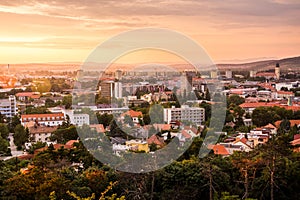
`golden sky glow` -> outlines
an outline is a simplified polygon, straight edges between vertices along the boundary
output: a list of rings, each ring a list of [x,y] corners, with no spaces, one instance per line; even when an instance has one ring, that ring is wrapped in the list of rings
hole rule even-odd
[[[28,0],[0,0],[0,7],[0,63],[60,62],[83,62],[85,59],[98,44],[123,31],[128,31],[136,28],[153,27],[171,29],[182,33],[198,42],[208,53],[215,62],[238,62],[242,60],[272,58],[279,58],[299,55],[300,43],[300,0],[229,0],[225,1],[217,0],[160,0],[156,1],[142,0],[125,1],[105,0],[86,0],[82,1],[72,0],[50,1],[42,0],[38,1]],[[122,62],[141,62],[144,57],[139,54],[135,57],[130,56],[129,60],[122,60]],[[159,59],[163,61],[171,61],[170,56]],[[156,54],[148,57],[154,59],[160,55]]]

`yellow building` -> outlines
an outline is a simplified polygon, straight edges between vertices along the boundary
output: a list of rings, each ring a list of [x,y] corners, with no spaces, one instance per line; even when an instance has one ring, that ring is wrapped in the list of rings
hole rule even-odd
[[[135,151],[145,151],[147,153],[150,151],[147,141],[137,140],[128,140],[130,141],[126,141],[126,146],[128,146],[130,150]]]

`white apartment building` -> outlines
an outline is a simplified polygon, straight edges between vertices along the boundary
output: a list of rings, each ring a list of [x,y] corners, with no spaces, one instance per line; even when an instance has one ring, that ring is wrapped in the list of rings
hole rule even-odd
[[[10,95],[8,99],[0,99],[0,113],[8,118],[10,118],[17,114],[17,109],[16,100],[15,96],[11,95]]]
[[[164,121],[168,123],[168,124],[172,121],[186,121],[191,122],[197,125],[201,125],[205,120],[205,110],[204,108],[194,107],[190,107],[186,105],[184,105],[180,107],[182,108],[174,108],[176,107],[168,108],[164,109]]]
[[[83,126],[84,124],[89,125],[90,125],[89,115],[88,114],[80,113],[74,113],[74,110],[62,110],[63,114],[64,112],[65,118],[66,118],[68,114],[70,121],[70,123],[75,125],[78,126]]]

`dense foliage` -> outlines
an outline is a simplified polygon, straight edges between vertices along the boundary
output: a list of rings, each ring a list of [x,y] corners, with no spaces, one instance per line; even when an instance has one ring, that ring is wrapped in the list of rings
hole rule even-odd
[[[2,197],[21,199],[49,199],[50,194],[55,194],[56,199],[75,199],[69,193],[81,198],[89,198],[94,194],[96,199],[100,198],[102,192],[109,186],[111,182],[116,182],[107,195],[124,196],[128,199],[243,199],[249,198],[260,199],[295,199],[299,196],[300,180],[300,154],[293,152],[290,143],[290,138],[283,134],[250,152],[237,152],[230,156],[225,158],[211,154],[204,158],[197,158],[199,147],[202,143],[202,138],[197,138],[186,153],[170,165],[154,173],[142,174],[131,174],[115,171],[95,160],[81,143],[75,143],[76,148],[68,150],[64,149],[56,150],[50,147],[45,151],[38,154],[31,160],[19,160],[14,159],[0,163],[0,191]],[[23,167],[28,167],[30,172],[23,174],[18,170]]]

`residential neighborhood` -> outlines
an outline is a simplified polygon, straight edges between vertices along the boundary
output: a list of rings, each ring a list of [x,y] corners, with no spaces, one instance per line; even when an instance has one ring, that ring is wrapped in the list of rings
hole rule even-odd
[[[300,0],[254,0],[248,1],[234,0],[224,1],[192,0],[133,0],[129,1],[77,0],[52,1],[38,0],[1,0],[0,6],[0,200],[296,200],[300,198]]]

